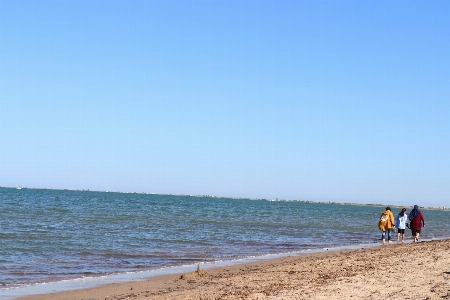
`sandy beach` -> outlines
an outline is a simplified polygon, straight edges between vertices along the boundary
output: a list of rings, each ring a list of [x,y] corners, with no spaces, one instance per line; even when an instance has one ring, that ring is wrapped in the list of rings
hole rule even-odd
[[[287,257],[268,261],[209,270],[195,270],[188,274],[164,276],[145,281],[113,284],[91,289],[72,291],[46,295],[39,295],[23,298],[27,300],[50,299],[82,300],[113,299],[266,299],[374,299],[385,298],[408,299],[450,299],[450,240],[441,240],[406,244],[396,244],[370,248],[319,253],[293,257]]]

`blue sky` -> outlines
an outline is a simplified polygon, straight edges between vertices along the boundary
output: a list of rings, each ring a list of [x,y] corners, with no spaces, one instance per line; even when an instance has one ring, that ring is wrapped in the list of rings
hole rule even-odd
[[[431,206],[450,206],[450,3],[445,1],[97,1],[0,1],[0,186],[15,186],[248,197]]]

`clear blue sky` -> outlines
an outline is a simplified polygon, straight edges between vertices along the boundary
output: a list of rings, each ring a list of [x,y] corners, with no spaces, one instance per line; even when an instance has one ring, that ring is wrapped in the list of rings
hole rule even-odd
[[[225,196],[430,206],[450,206],[450,1],[442,1],[130,1],[0,1],[0,186],[16,186]]]

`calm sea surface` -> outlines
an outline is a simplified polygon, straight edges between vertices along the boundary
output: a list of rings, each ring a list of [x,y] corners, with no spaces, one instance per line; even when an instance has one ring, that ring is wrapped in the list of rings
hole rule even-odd
[[[66,191],[0,188],[0,291],[42,283],[87,277],[101,276],[126,272],[136,272],[203,262],[224,261],[248,257],[334,247],[377,243],[381,235],[377,227],[378,218],[383,208],[375,207],[276,201],[139,194],[75,191]],[[450,238],[450,212],[423,210],[427,222],[422,235],[427,239]],[[395,215],[400,211],[394,208]]]

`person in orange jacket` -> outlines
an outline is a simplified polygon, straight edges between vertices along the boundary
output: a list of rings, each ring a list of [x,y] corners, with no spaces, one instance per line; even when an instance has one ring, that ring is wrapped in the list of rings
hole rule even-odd
[[[378,226],[379,228],[382,232],[382,241],[383,245],[385,244],[385,240],[386,234],[387,232],[388,243],[392,245],[391,236],[391,229],[394,228],[395,224],[395,219],[390,207],[386,207],[386,210],[381,214]]]

